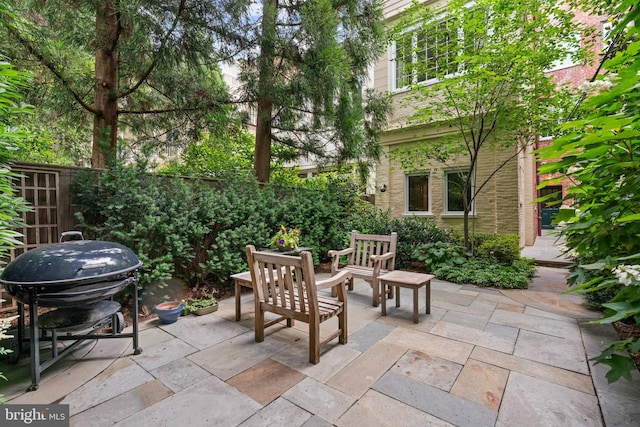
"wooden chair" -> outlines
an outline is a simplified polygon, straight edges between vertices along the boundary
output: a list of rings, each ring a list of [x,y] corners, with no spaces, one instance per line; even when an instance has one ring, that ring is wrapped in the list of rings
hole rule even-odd
[[[346,271],[327,279],[316,281],[311,253],[304,250],[299,257],[283,255],[271,252],[258,252],[253,245],[247,245],[246,250],[255,298],[255,342],[263,342],[265,328],[280,321],[284,318],[290,327],[295,319],[309,324],[309,361],[314,364],[318,364],[320,346],[338,337],[341,344],[347,344],[347,304],[345,283],[351,279],[351,273]],[[339,327],[320,342],[320,324],[337,315]],[[327,288],[336,289],[337,298],[318,296],[318,290]],[[271,312],[283,317],[265,323],[265,312]]]
[[[341,250],[329,250],[328,255],[332,258],[331,269],[332,276],[343,271],[348,271],[352,273],[353,278],[359,278],[368,282],[372,288],[373,292],[372,302],[374,307],[377,307],[380,299],[380,284],[378,278],[381,275],[394,270],[397,239],[397,233],[393,232],[389,235],[376,235],[359,233],[358,231],[352,231],[349,248]],[[348,256],[347,264],[341,267],[339,261],[341,256]],[[349,284],[349,290],[354,289],[352,280]]]

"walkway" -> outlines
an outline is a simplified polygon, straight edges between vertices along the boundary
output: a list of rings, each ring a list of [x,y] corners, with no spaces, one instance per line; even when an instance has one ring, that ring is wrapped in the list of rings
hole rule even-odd
[[[385,318],[370,303],[370,287],[364,282],[356,283],[356,289],[349,293],[349,344],[324,346],[318,366],[307,363],[307,326],[299,322],[294,328],[273,326],[262,344],[253,342],[251,294],[243,294],[243,320],[235,323],[233,299],[222,300],[217,314],[184,317],[172,325],[161,325],[154,320],[143,323],[140,335],[143,354],[132,356],[130,339],[97,340],[44,372],[39,390],[24,394],[29,381],[28,358],[23,357],[18,367],[0,366],[10,379],[10,384],[1,391],[15,403],[69,403],[72,426],[94,426],[108,425],[129,426],[184,425],[195,426],[262,426],[266,425],[309,426],[413,426],[617,426],[632,425],[640,419],[640,376],[632,383],[623,381],[607,386],[602,365],[595,366],[588,359],[598,354],[603,343],[617,338],[610,326],[585,325],[580,322],[598,316],[583,307],[578,296],[561,294],[565,270],[541,267],[530,291],[497,291],[433,280],[431,315],[421,312],[419,324],[412,323],[411,298],[405,297],[401,309],[390,308]]]

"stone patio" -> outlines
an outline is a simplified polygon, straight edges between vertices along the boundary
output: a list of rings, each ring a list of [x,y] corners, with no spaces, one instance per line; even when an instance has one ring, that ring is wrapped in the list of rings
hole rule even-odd
[[[336,340],[323,348],[319,365],[308,364],[306,324],[298,322],[293,328],[278,325],[268,329],[264,343],[254,343],[252,293],[243,294],[243,313],[241,321],[236,323],[233,298],[221,301],[218,312],[204,316],[181,317],[175,324],[161,325],[156,319],[142,324],[140,336],[143,353],[134,357],[129,339],[90,342],[43,373],[39,390],[24,393],[30,382],[28,358],[23,357],[17,366],[0,366],[11,380],[1,391],[14,403],[69,403],[72,426],[132,425],[249,426],[279,425],[296,426],[352,425],[425,426],[530,426],[632,426],[640,417],[640,374],[632,384],[624,380],[608,386],[604,377],[606,369],[587,360],[598,354],[602,344],[616,338],[612,326],[581,324],[599,315],[584,308],[579,298],[563,294],[566,270],[541,267],[529,291],[484,289],[433,280],[431,315],[421,305],[419,324],[412,323],[412,298],[404,298],[400,309],[391,303],[385,318],[370,303],[371,290],[366,282],[356,282],[356,290],[349,292],[349,344],[340,346]]]

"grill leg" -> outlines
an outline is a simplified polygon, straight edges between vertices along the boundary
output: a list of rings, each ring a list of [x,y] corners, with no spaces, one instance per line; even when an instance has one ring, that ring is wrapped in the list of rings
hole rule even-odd
[[[29,293],[30,293],[29,300],[30,323],[29,327],[30,333],[30,344],[31,366],[32,385],[26,390],[29,391],[38,390],[40,378],[40,365],[39,342],[39,332],[37,324],[38,320],[37,306],[37,301],[34,288],[30,286]]]
[[[134,355],[142,354],[142,348],[139,347],[138,338],[138,289],[137,272],[136,275],[135,279],[132,283],[133,291],[132,313],[133,341],[133,345]]]

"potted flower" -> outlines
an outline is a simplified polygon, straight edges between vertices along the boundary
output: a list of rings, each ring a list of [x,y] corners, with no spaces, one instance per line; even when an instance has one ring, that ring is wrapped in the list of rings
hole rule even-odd
[[[184,302],[184,311],[186,315],[192,313],[198,315],[202,315],[217,311],[218,307],[218,303],[216,297],[217,289],[205,285],[192,288],[187,299]]]
[[[294,250],[298,248],[300,235],[300,231],[297,227],[288,230],[284,225],[281,225],[279,232],[272,237],[270,241],[270,246],[276,248],[281,251],[287,251]]]

